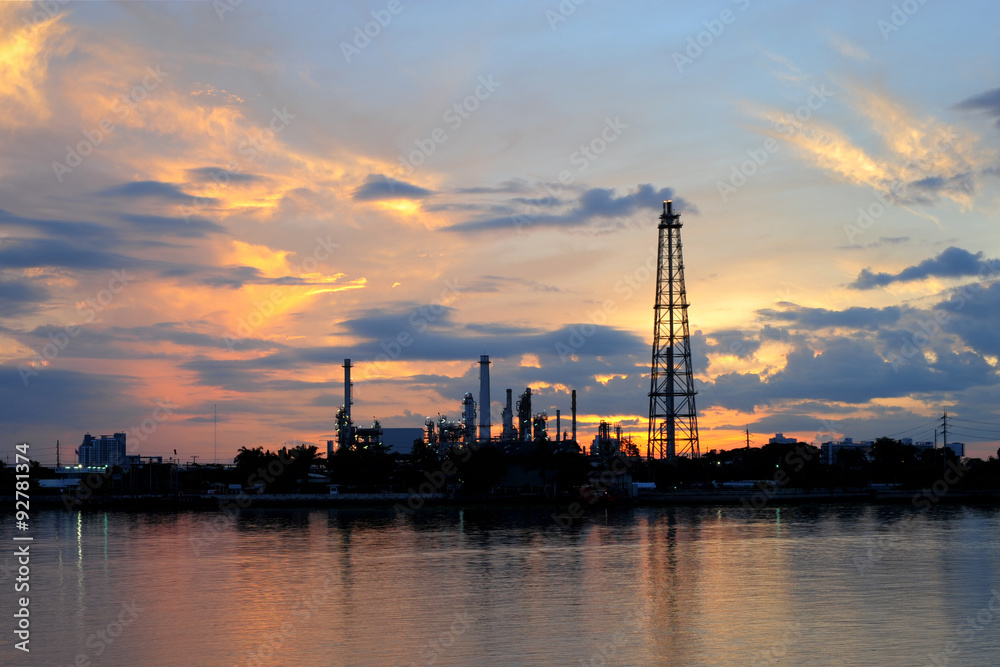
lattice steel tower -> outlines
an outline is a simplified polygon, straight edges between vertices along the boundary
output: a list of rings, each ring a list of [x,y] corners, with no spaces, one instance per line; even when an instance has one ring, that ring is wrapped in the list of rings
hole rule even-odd
[[[685,455],[695,458],[700,456],[692,369],[685,283],[680,232],[681,226],[680,215],[672,213],[672,201],[665,201],[659,225],[658,267],[654,316],[654,338],[652,352],[648,442],[647,457],[672,458]]]

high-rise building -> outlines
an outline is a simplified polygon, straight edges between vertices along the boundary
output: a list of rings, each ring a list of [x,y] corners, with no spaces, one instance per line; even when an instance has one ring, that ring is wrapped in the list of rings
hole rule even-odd
[[[84,436],[83,441],[77,451],[79,465],[87,466],[103,466],[124,465],[126,458],[126,433],[120,432],[112,435],[103,435],[95,437],[88,433]]]

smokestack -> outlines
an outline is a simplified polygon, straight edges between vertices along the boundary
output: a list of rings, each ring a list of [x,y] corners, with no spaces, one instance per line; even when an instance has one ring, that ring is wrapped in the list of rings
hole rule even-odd
[[[506,441],[517,439],[516,438],[513,422],[512,391],[509,387],[506,391],[506,405],[502,413],[502,422],[503,428],[501,438]]]
[[[345,399],[344,404],[346,417],[350,420],[351,414],[352,393],[351,372],[351,361],[349,358],[344,360],[345,377],[344,381]]]
[[[574,444],[577,444],[577,411],[576,390],[572,390],[571,395],[572,426],[572,440]]]
[[[489,442],[491,435],[491,415],[489,367],[490,361],[488,355],[481,355],[480,360],[480,381],[479,420],[479,442]]]
[[[561,440],[561,423],[560,419],[561,415],[561,411],[557,408],[556,415],[556,420],[557,424],[556,433],[556,440],[557,442]]]

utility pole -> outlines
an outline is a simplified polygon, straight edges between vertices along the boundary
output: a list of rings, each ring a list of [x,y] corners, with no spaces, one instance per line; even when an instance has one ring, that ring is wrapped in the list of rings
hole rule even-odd
[[[56,456],[57,454],[56,465],[57,470],[60,466],[60,444],[58,439],[57,438]]]
[[[942,452],[943,466],[943,470],[946,466],[948,441],[947,436],[947,413],[946,410],[943,414],[942,422],[943,435]]]

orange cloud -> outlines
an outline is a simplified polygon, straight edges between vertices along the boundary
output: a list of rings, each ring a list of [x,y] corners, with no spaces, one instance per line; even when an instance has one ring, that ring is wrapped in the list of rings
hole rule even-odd
[[[51,110],[44,89],[48,74],[49,61],[53,58],[68,53],[73,44],[66,38],[69,30],[60,23],[60,17],[57,13],[36,22],[21,10],[24,5],[18,3],[0,5],[0,34],[7,35],[0,39],[0,124],[10,128],[37,125],[51,117]]]

